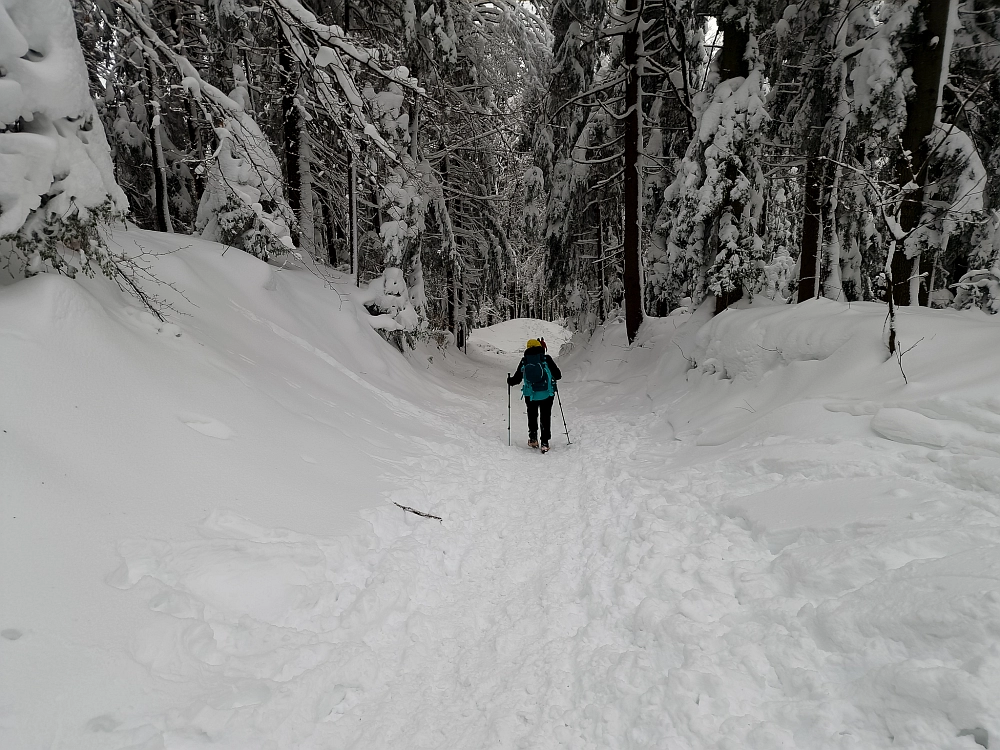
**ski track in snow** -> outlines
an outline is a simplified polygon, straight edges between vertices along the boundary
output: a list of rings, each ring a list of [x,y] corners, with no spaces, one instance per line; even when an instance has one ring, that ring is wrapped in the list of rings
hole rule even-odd
[[[261,528],[237,516],[216,512],[190,542],[139,541],[122,545],[123,565],[108,582],[143,593],[164,618],[135,642],[135,657],[158,677],[199,684],[202,697],[163,716],[108,719],[95,725],[127,746],[178,748],[723,748],[973,748],[986,734],[981,717],[995,712],[1000,649],[984,647],[1000,634],[1000,526],[995,495],[965,484],[966,462],[996,459],[948,456],[883,440],[763,438],[739,451],[701,447],[663,437],[652,414],[590,409],[565,397],[574,444],[566,447],[554,413],[553,450],[548,456],[506,445],[495,407],[503,399],[501,368],[484,365],[473,375],[483,399],[466,398],[438,418],[453,424],[454,442],[425,443],[425,455],[394,465],[395,502],[443,517],[442,524],[388,507],[368,514],[372,531],[334,539]],[[780,486],[786,498],[813,495],[818,487],[871,499],[864,521],[823,527],[796,520],[779,501],[757,509],[755,496]],[[975,560],[975,590],[963,591],[953,573]],[[514,407],[515,440],[523,433],[523,412]],[[938,606],[941,590],[955,586],[947,610]]]

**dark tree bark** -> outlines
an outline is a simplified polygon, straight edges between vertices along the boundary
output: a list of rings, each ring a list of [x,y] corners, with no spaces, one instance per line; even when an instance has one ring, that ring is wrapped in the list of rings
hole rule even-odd
[[[914,92],[907,102],[907,121],[902,136],[902,147],[911,154],[909,160],[901,157],[899,165],[899,183],[902,187],[913,182],[917,187],[907,192],[900,207],[899,222],[903,232],[911,232],[918,224],[923,208],[923,190],[927,177],[928,162],[930,154],[927,140],[933,130],[942,78],[947,75],[947,62],[944,58],[944,43],[947,31],[947,23],[953,0],[921,0],[914,14],[913,27],[904,44],[908,63],[912,69]],[[907,258],[901,247],[892,259],[891,270],[893,299],[897,305],[912,305],[910,280],[919,270],[920,257]],[[930,44],[936,36],[938,42]]]
[[[196,101],[193,97],[187,97],[187,103],[188,114],[186,126],[190,152],[199,165],[205,161],[204,146],[201,132],[198,127],[198,113]],[[179,2],[175,0],[170,5],[170,16],[171,24],[176,34],[178,51],[182,56],[187,57],[186,43],[188,32],[188,26]],[[205,180],[204,173],[192,170],[193,195],[196,205],[203,192]]]
[[[348,241],[352,274],[354,275],[356,285],[360,287],[360,248],[358,238],[358,224],[357,173],[356,158],[352,150],[349,146],[347,157],[348,161],[347,170],[348,200]]]
[[[598,305],[598,316],[599,322],[603,324],[607,318],[606,299],[606,290],[607,286],[606,277],[604,238],[604,226],[603,213],[601,203],[598,202],[595,207],[597,214],[597,222],[598,230],[597,234],[598,244],[598,252],[600,295]]]
[[[749,34],[745,27],[735,20],[723,21],[721,27],[723,34],[723,44],[720,54],[719,62],[720,82],[737,77],[747,77],[750,72],[749,62],[746,58],[746,49],[750,39]]]
[[[825,171],[823,162],[813,154],[807,161],[805,174],[804,211],[801,234],[801,249],[799,265],[799,283],[797,293],[797,303],[819,296],[819,275],[820,267],[819,260],[822,247],[822,199]]]
[[[167,168],[163,152],[161,127],[162,129],[159,93],[152,61],[146,63],[147,89],[147,114],[149,122],[149,133],[151,153],[151,164],[153,172],[155,230],[162,232],[173,233],[170,211],[167,175]]]
[[[299,111],[295,101],[298,88],[298,67],[286,40],[280,39],[278,63],[282,75],[283,91],[281,103],[282,109],[282,133],[283,139],[286,194],[289,207],[298,219],[301,211],[301,180],[299,159],[300,147],[299,140],[300,136]],[[292,239],[299,246],[300,240],[297,227],[290,227]]]
[[[341,229],[337,224],[335,220],[334,208],[335,204],[333,195],[328,191],[324,193],[325,200],[323,208],[323,218],[325,229],[329,263],[335,268],[338,264],[338,246],[342,240],[343,234]]]
[[[624,133],[624,163],[623,186],[624,220],[623,236],[624,266],[624,295],[627,339],[630,344],[634,341],[643,319],[641,274],[640,269],[641,233],[641,191],[640,158],[642,131],[641,86],[638,64],[641,39],[639,12],[640,0],[628,0],[626,6],[632,24],[623,39],[624,62],[626,67]]]

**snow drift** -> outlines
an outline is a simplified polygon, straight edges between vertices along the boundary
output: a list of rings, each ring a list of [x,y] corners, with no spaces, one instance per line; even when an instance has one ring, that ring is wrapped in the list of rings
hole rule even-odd
[[[0,670],[0,745],[18,748],[458,748],[507,747],[812,749],[977,748],[1000,736],[996,622],[1000,616],[1000,524],[998,518],[1000,328],[980,311],[899,310],[903,360],[890,359],[882,342],[884,307],[816,301],[796,306],[753,306],[712,317],[705,308],[645,323],[634,346],[615,322],[559,359],[571,445],[557,438],[545,458],[525,448],[524,408],[515,402],[508,449],[505,372],[517,361],[526,332],[555,341],[560,331],[533,321],[512,321],[476,333],[465,356],[425,345],[406,360],[377,336],[348,284],[315,276],[308,267],[268,265],[233,249],[185,238],[186,248],[153,260],[160,277],[175,280],[189,298],[170,297],[185,314],[161,324],[100,280],[39,277],[0,290],[0,479],[6,516],[0,527]],[[129,231],[114,240],[165,252],[169,237]],[[419,517],[391,503],[440,517]]]
[[[441,433],[443,422],[412,404],[417,393],[437,403],[443,397],[370,328],[367,311],[351,301],[350,280],[324,277],[311,267],[268,265],[240,251],[194,238],[118,229],[107,238],[111,249],[135,256],[178,288],[149,287],[176,308],[163,323],[101,275],[91,279],[42,274],[0,289],[0,502],[4,515],[0,531],[0,651],[0,746],[19,750],[59,744],[61,735],[75,747],[109,748],[129,743],[107,734],[126,714],[157,712],[184,695],[167,647],[149,633],[180,637],[184,623],[177,597],[151,605],[104,583],[121,585],[119,545],[128,553],[142,540],[188,538],[191,524],[209,518],[232,539],[246,533],[234,518],[250,517],[269,527],[307,529],[331,539],[364,525],[357,512],[383,504],[385,461],[409,460],[419,441]],[[261,615],[248,601],[278,595],[280,571],[259,555],[257,567],[202,570],[195,597],[216,585],[233,610]],[[50,719],[58,711],[61,729]]]

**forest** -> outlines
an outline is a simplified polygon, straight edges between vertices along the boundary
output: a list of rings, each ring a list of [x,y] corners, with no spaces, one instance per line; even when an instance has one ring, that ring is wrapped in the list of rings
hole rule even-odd
[[[989,0],[0,0],[0,750],[975,750],[1000,747],[1000,99],[1000,2]]]
[[[202,236],[277,263],[290,252],[354,276],[387,334],[403,339],[448,330],[460,345],[470,329],[519,316],[559,319],[584,332],[620,314],[633,341],[643,318],[714,303],[716,313],[741,301],[801,302],[813,298],[1000,310],[1000,8],[988,0],[619,0],[255,0],[72,0],[73,29],[65,2],[6,0],[0,5],[0,262],[13,278],[44,271],[106,273],[155,308],[157,297],[138,260],[107,249],[100,227],[125,219],[144,229]]]

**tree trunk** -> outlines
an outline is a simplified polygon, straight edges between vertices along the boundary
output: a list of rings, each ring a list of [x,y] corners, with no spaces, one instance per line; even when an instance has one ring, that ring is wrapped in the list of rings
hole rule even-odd
[[[944,52],[948,21],[953,0],[921,0],[914,14],[913,24],[904,44],[908,63],[912,68],[914,93],[907,101],[907,122],[901,137],[903,149],[909,152],[911,159],[901,158],[899,164],[899,183],[902,187],[913,182],[917,187],[906,193],[900,208],[899,223],[903,231],[909,233],[917,227],[923,210],[923,191],[927,176],[929,153],[927,138],[931,135],[938,110],[943,79],[947,74],[948,61],[944,59]],[[912,299],[911,291],[918,286],[912,282],[914,275],[919,273],[919,254],[909,258],[901,247],[892,259],[892,295],[897,305],[913,305],[917,300]]]
[[[735,19],[722,23],[721,28],[723,32],[723,42],[719,60],[719,74],[720,82],[737,77],[747,77],[750,72],[749,62],[746,58],[746,49],[750,40],[750,36],[744,25],[739,24]]]
[[[455,334],[456,331],[456,324],[457,302],[456,288],[455,267],[453,259],[446,259],[447,279],[447,320],[448,330]]]
[[[283,93],[281,102],[282,130],[284,145],[284,160],[287,202],[294,215],[299,219],[302,204],[301,197],[300,156],[300,115],[296,100],[298,88],[298,66],[292,54],[287,39],[280,39],[278,62],[283,79]],[[290,227],[292,238],[296,245],[300,245],[301,241],[297,227]]]
[[[298,169],[300,200],[299,216],[300,234],[300,247],[312,257],[315,257],[315,222],[312,165],[313,155],[310,134],[308,128],[308,121],[301,110],[297,108],[298,120]],[[304,87],[300,87],[300,96],[304,96]]]
[[[350,252],[351,272],[354,277],[356,285],[360,287],[360,265],[359,258],[358,225],[357,176],[356,157],[352,148],[348,144],[348,172],[347,176],[348,190],[349,235],[348,240]]]
[[[824,170],[822,161],[817,158],[809,158],[806,165],[804,199],[804,211],[801,234],[799,269],[799,283],[797,293],[797,303],[818,297],[819,285],[819,260],[822,247],[822,199]]]
[[[337,249],[342,236],[336,223],[334,208],[335,204],[334,197],[330,191],[326,190],[322,192],[325,198],[322,212],[325,228],[328,257],[331,266],[336,267],[339,261]]]
[[[607,318],[606,281],[606,275],[604,239],[604,223],[602,205],[598,202],[596,209],[598,216],[598,252],[600,295],[598,305],[598,316],[599,324],[603,324]]]
[[[187,132],[191,156],[198,165],[203,164],[205,159],[203,138],[197,124],[199,115],[196,102],[193,96],[187,96],[186,101],[188,111],[187,122]],[[177,51],[183,57],[187,57],[186,41],[187,35],[187,25],[179,2],[174,0],[170,7],[170,18],[177,37]],[[204,189],[204,172],[200,173],[196,170],[191,170],[192,197],[195,210]]]
[[[159,98],[159,89],[156,83],[153,65],[150,61],[146,68],[148,86],[147,107],[151,144],[154,192],[154,215],[155,227],[157,231],[172,233],[173,229],[170,213],[166,166],[162,145],[160,105]]]
[[[411,302],[421,317],[425,316],[426,302],[424,288],[422,258],[422,236],[418,236],[407,239],[404,250],[403,269],[406,274],[406,282]],[[409,113],[408,134],[409,138],[408,151],[414,166],[418,163],[420,153],[419,142],[422,109],[420,96],[414,93],[409,105]],[[415,38],[417,50],[410,60],[411,75],[419,79],[421,75],[421,55],[426,43],[420,20],[423,10],[421,4],[416,2],[418,13],[415,22]],[[411,216],[407,218],[414,221],[416,216]]]
[[[457,346],[467,352],[468,316],[464,285],[461,284],[461,272],[455,274],[456,283],[457,311],[456,315],[457,319],[456,338]]]
[[[630,345],[634,341],[643,319],[640,261],[641,245],[641,200],[640,157],[642,130],[641,125],[641,86],[639,66],[640,45],[642,41],[639,16],[640,0],[627,0],[625,11],[629,15],[630,30],[625,33],[623,41],[624,62],[626,67],[624,133],[624,164],[623,187],[624,218],[623,239],[624,265],[624,290],[627,338]]]

